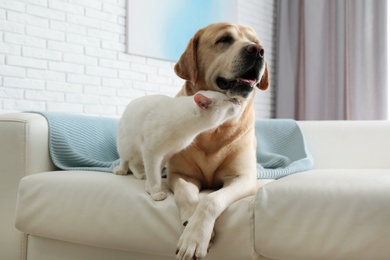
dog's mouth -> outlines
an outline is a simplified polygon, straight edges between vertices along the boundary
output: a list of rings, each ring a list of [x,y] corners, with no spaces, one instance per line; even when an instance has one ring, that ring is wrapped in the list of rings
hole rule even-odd
[[[260,70],[258,66],[253,67],[243,74],[232,79],[227,79],[222,77],[218,77],[216,81],[217,84],[219,88],[240,96],[246,98],[253,89],[256,83],[258,83],[259,79]]]

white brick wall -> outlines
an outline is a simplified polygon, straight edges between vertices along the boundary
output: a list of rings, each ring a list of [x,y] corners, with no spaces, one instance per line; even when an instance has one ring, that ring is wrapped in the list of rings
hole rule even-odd
[[[184,82],[173,73],[174,63],[125,53],[125,0],[0,0],[0,113],[28,110],[51,111],[61,111],[110,116],[119,116],[128,102],[135,98],[149,94],[161,93],[174,96]],[[275,70],[275,47],[275,22],[276,8],[274,0],[238,0],[238,22],[254,27],[265,46],[272,76]],[[272,88],[266,92],[258,91],[255,104],[258,117],[272,117],[274,112],[274,92]]]

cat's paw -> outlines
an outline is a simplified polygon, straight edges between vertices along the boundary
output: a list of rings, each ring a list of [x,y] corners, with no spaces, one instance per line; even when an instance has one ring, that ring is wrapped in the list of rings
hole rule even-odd
[[[161,201],[167,198],[167,193],[163,191],[161,191],[156,193],[150,194],[153,199],[153,200],[157,201]]]
[[[161,201],[165,199],[166,197],[167,199],[167,194],[166,192],[161,190],[157,191],[151,191],[148,187],[148,185],[145,186],[145,190],[153,199],[153,200],[157,201]]]
[[[141,174],[139,173],[133,172],[134,177],[137,179],[142,180],[146,180],[146,175],[145,174]]]
[[[117,175],[127,175],[128,173],[128,171],[126,171],[119,166],[118,166],[114,168],[113,173]]]

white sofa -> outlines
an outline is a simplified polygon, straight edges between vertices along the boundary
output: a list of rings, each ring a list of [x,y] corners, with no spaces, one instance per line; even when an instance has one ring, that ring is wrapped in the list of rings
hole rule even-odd
[[[303,121],[299,123],[315,162],[313,170],[291,175],[275,181],[260,179],[257,195],[240,200],[229,207],[216,222],[214,243],[206,259],[327,259],[390,259],[390,121]],[[55,168],[51,161],[48,150],[48,126],[45,118],[38,114],[17,113],[0,115],[0,259],[56,260],[145,259],[174,259],[177,241],[183,229],[172,194],[164,201],[155,202],[145,193],[143,181],[134,179],[132,174],[124,177],[106,173],[79,171],[62,171]]]

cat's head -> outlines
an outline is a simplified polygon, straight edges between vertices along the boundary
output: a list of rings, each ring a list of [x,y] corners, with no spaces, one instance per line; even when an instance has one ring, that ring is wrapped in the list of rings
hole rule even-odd
[[[220,92],[212,91],[205,91],[204,90],[197,92],[194,96],[194,100],[196,104],[204,113],[208,113],[212,116],[217,120],[225,121],[236,116],[240,114],[241,108],[241,101],[237,98],[232,98],[227,96],[227,95]]]

